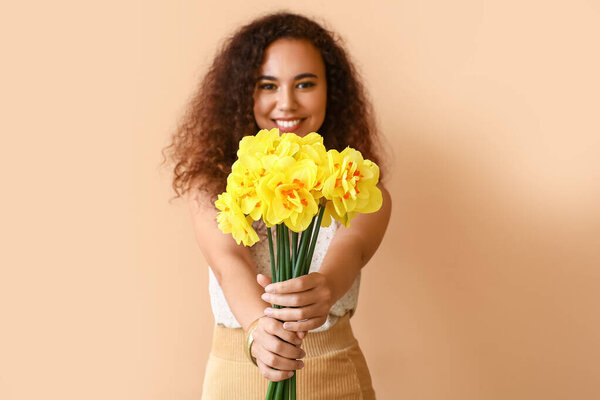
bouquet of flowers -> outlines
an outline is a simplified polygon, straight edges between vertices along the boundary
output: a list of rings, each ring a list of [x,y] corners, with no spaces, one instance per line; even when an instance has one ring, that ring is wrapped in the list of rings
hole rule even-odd
[[[334,149],[327,151],[319,134],[314,132],[302,137],[292,133],[279,134],[279,129],[261,130],[256,135],[244,137],[240,142],[236,160],[227,179],[226,191],[219,195],[215,205],[220,211],[217,217],[219,228],[226,234],[231,233],[238,244],[242,243],[246,246],[253,246],[259,238],[251,223],[262,219],[267,229],[269,244],[272,281],[279,282],[308,274],[320,227],[330,226],[333,217],[348,228],[353,217],[360,213],[373,213],[382,206],[382,193],[376,186],[379,178],[379,169],[376,164],[363,158],[360,152],[349,147],[340,152]],[[270,382],[265,400],[296,399],[296,374],[290,378],[280,382]],[[272,238],[272,226],[276,231],[275,245]]]

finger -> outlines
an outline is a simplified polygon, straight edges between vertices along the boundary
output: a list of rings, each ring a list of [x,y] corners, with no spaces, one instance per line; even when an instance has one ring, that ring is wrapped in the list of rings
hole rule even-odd
[[[317,286],[319,281],[320,283],[321,275],[317,273],[310,273],[310,274],[295,278],[290,279],[282,282],[273,283],[265,287],[265,291],[268,293],[293,293],[305,291]]]
[[[294,321],[305,320],[318,317],[323,315],[322,309],[318,304],[313,304],[308,306],[296,308],[267,308],[263,311],[266,313],[264,314],[281,321]]]
[[[293,376],[293,371],[281,371],[275,370],[269,367],[264,363],[257,358],[257,364],[263,376],[270,381],[275,382],[281,381]]]
[[[297,332],[297,336],[301,339],[304,339],[305,335],[306,337],[307,332],[305,331],[299,331],[301,332]]]
[[[257,277],[257,282],[264,288],[272,282],[272,280],[271,278],[267,276],[262,274],[258,274]]]
[[[303,361],[299,360],[286,358],[272,352],[265,348],[261,346],[261,350],[258,351],[258,355],[257,359],[263,362],[268,367],[282,371],[291,371],[301,369],[304,365]]]
[[[265,301],[269,303],[279,305],[285,307],[298,307],[307,306],[315,303],[321,299],[317,290],[312,289],[302,292],[298,292],[286,294],[279,294],[265,293],[260,296]]]
[[[304,358],[307,354],[301,348],[291,344],[282,340],[278,336],[272,335],[266,335],[263,339],[261,343],[262,347],[270,352],[274,354],[294,361],[298,359]],[[295,364],[292,369],[298,369],[299,364]]]
[[[289,322],[285,322],[283,325],[284,329],[287,330],[296,332],[303,331],[307,331],[315,329],[321,326],[325,323],[327,319],[322,317],[317,318],[313,318],[305,321]]]
[[[291,344],[298,346],[302,344],[302,340],[298,338],[295,332],[288,331],[283,328],[283,323],[273,318],[267,317],[265,323],[264,330],[267,334],[274,335],[278,337],[282,340]]]

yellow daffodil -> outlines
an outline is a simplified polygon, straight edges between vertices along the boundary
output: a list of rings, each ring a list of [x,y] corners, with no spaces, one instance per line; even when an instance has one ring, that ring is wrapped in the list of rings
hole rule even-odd
[[[336,149],[328,152],[329,175],[323,186],[322,193],[328,201],[326,212],[348,227],[352,218],[358,213],[371,213],[376,211],[382,206],[382,193],[376,185],[379,177],[379,169],[377,165],[369,160],[364,160],[360,152],[348,147],[340,153]]]
[[[279,143],[280,140],[278,128],[268,130],[264,129],[259,131],[256,135],[251,135],[243,137],[239,144],[239,148],[237,152],[238,158],[244,155],[248,155],[260,158],[259,157],[266,154],[273,154]]]
[[[232,171],[227,179],[227,186],[226,191],[238,200],[242,211],[246,215],[250,215],[253,220],[259,220],[261,216],[261,202],[256,190],[259,180],[266,174],[266,170],[260,160],[252,156],[244,154],[238,158],[232,167]]]
[[[363,159],[361,153],[349,147],[341,152],[325,149],[322,136],[315,132],[301,137],[292,132],[279,135],[279,129],[269,130],[263,129],[255,135],[244,137],[240,142],[236,160],[228,177],[226,193],[221,194],[216,204],[220,211],[218,218],[219,226],[224,232],[232,233],[238,244],[241,240],[246,245],[254,244],[258,239],[251,222],[262,218],[268,228],[283,223],[296,232],[305,230],[317,212],[319,203],[326,206],[321,226],[328,226],[334,218],[348,227],[352,219],[359,213],[370,213],[378,210],[383,202],[381,192],[377,187],[379,176],[379,167],[369,160]]]
[[[284,157],[289,156],[294,157],[300,149],[301,145],[301,138],[294,133],[284,133],[281,137],[274,154],[280,157]]]
[[[296,157],[299,160],[308,159],[313,161],[317,167],[317,176],[314,188],[313,189],[313,196],[318,200],[322,195],[321,190],[324,182],[329,173],[328,166],[328,157],[327,152],[323,144],[323,137],[314,132],[301,138],[300,143],[301,147]]]
[[[251,246],[258,242],[259,238],[256,232],[251,225],[252,218],[245,216],[236,200],[227,191],[219,195],[215,205],[220,211],[217,216],[218,227],[225,234],[231,233],[233,237],[238,245],[242,242],[246,246]]]
[[[318,210],[317,202],[311,192],[316,182],[317,172],[317,166],[313,161],[308,159],[297,161],[291,157],[286,157],[273,164],[267,176],[259,183],[258,194],[263,202],[263,218],[269,227],[284,222],[291,229],[296,232],[305,230]],[[288,162],[280,162],[284,159]]]

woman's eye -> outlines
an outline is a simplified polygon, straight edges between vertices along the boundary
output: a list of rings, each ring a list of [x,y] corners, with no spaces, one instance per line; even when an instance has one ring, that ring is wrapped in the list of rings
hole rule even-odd
[[[264,83],[259,85],[259,88],[266,90],[272,90],[276,88],[276,86],[274,84],[270,83]]]
[[[309,88],[315,86],[315,83],[311,82],[302,82],[298,84],[298,88],[302,89],[303,88]]]

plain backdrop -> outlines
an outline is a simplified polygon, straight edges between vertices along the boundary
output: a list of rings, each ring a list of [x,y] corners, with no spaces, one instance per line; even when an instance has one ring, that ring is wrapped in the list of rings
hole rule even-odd
[[[352,323],[367,360],[378,398],[423,400],[600,399],[600,290],[600,77],[600,3],[596,1],[317,1],[77,1],[5,3],[0,9],[0,104],[2,205],[0,223],[0,399],[5,400],[45,399],[198,400],[214,322],[210,310],[207,266],[197,246],[185,202],[171,199],[170,170],[160,166],[162,152],[196,85],[223,39],[241,24],[267,12],[285,9],[305,13],[339,33],[365,80],[389,154],[387,186],[393,197],[392,220],[378,253],[364,269],[358,308]]]

